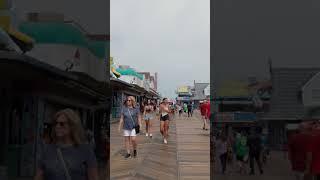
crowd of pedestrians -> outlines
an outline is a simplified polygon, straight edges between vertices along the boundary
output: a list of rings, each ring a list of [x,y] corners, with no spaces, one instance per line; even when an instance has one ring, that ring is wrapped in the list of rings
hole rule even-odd
[[[294,173],[297,180],[320,180],[320,121],[305,121],[300,124],[298,130],[288,137],[288,156],[291,163],[291,168]]]
[[[152,121],[156,118],[156,114],[160,115],[159,116],[160,126],[160,132],[162,136],[164,145],[168,143],[169,127],[169,123],[172,118],[173,114],[173,110],[167,98],[164,98],[159,105],[155,105],[155,103],[149,100],[138,106],[134,97],[132,96],[128,96],[121,111],[120,117],[120,121],[118,129],[119,133],[123,134],[125,141],[126,153],[125,158],[136,157],[137,155],[137,147],[138,145],[136,139],[137,134],[141,133],[139,128],[142,127],[142,120],[146,121],[145,122],[145,133],[146,137],[152,138],[152,130],[153,132],[152,125]]]
[[[226,169],[227,171],[229,165],[233,167],[233,162],[237,161],[236,162],[238,171],[241,174],[246,174],[253,175],[256,173],[255,168],[255,162],[259,169],[259,174],[264,174],[263,167],[263,163],[262,161],[264,153],[266,149],[265,142],[265,136],[261,132],[259,128],[252,128],[248,134],[246,131],[238,132],[234,132],[231,136],[227,137],[224,133],[220,133],[216,135],[215,146],[215,155],[220,162],[221,170],[222,174],[226,174]]]

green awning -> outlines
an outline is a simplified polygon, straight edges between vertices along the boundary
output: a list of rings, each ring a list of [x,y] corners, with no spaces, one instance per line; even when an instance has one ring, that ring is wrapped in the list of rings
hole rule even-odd
[[[36,44],[37,43],[63,44],[66,44],[83,47],[88,49],[97,57],[102,59],[106,58],[106,49],[109,48],[109,42],[101,41],[97,41],[89,40],[84,33],[83,33],[75,26],[61,22],[25,22],[19,25],[19,30],[28,35],[34,39]]]
[[[138,73],[134,70],[131,68],[125,69],[117,68],[116,71],[120,73],[122,75],[129,75],[134,76],[142,80],[143,80],[143,75]]]

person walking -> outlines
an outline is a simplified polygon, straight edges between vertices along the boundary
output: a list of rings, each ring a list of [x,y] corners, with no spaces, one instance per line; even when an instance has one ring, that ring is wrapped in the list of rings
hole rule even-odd
[[[169,124],[169,114],[170,112],[168,100],[167,98],[164,98],[161,104],[160,105],[160,131],[163,137],[163,141],[166,145],[167,143],[168,134]]]
[[[260,174],[264,174],[263,173],[262,165],[260,157],[261,153],[261,138],[258,134],[257,129],[255,130],[251,129],[251,134],[248,139],[249,155],[250,166],[251,172],[250,170],[250,175],[254,175],[255,173],[254,166],[254,162],[255,160],[257,164],[260,171]]]
[[[187,105],[188,104],[184,103],[184,112],[187,113],[188,111]]]
[[[180,118],[182,113],[183,109],[182,111],[182,106],[178,104],[177,103],[178,114],[179,112],[179,116]]]
[[[217,157],[219,157],[222,170],[222,174],[226,174],[225,173],[227,166],[227,158],[228,154],[227,143],[227,139],[226,137],[222,135],[223,136],[219,136],[217,140],[215,145],[216,145],[215,151],[216,150]]]
[[[98,180],[98,171],[96,158],[91,146],[86,142],[85,133],[83,128],[81,122],[79,115],[71,109],[63,109],[55,114],[53,122],[53,128],[51,136],[52,142],[43,146],[41,152],[37,158],[37,162],[38,161],[35,175],[34,180],[70,180],[74,179],[81,180]]]
[[[192,117],[192,105],[190,101],[187,106],[188,116],[188,117]]]
[[[207,124],[209,124],[210,120],[209,122],[211,116],[210,105],[210,101],[209,97],[206,101],[204,108],[205,108],[205,119]]]
[[[240,174],[244,174],[248,173],[246,171],[245,163],[246,163],[248,159],[248,155],[249,151],[247,144],[247,139],[245,135],[243,133],[242,135],[238,133],[236,139],[235,145],[236,157],[238,164]]]
[[[202,129],[204,130],[208,130],[207,127],[206,112],[206,105],[207,101],[205,100],[204,102],[200,102],[200,109],[201,117],[203,121],[203,125]]]
[[[170,104],[169,107],[171,115],[171,118],[169,119],[174,119],[175,116],[176,106],[175,104]]]
[[[262,161],[264,165],[267,163],[267,160],[270,153],[269,154],[269,149],[267,145],[267,134],[263,133],[261,136],[261,140],[262,154]]]
[[[134,146],[133,147],[133,157],[137,157],[137,150],[136,133],[137,135],[136,128],[138,131],[139,127],[142,127],[141,116],[139,108],[137,108],[135,98],[132,96],[128,96],[121,111],[119,127],[118,128],[119,133],[120,133],[122,128],[123,130],[123,135],[125,139],[125,145],[127,153],[125,156],[126,159],[130,157],[131,157],[130,145]]]
[[[306,165],[306,169],[304,175],[305,176],[304,179],[313,180],[313,179],[318,180],[320,180],[320,123],[319,121],[312,123],[312,130],[306,140],[307,140],[307,147],[306,145],[307,150]]]
[[[151,120],[153,119],[153,112],[154,110],[150,100],[149,100],[145,103],[144,108],[143,117],[144,117],[146,130],[146,134],[147,138],[149,135],[151,139],[152,138],[151,129],[152,124]]]
[[[307,149],[306,148],[308,136],[308,128],[307,124],[303,123],[302,122],[299,126],[298,132],[290,137],[288,140],[288,156],[291,164],[291,168],[294,173],[296,180],[303,180],[304,178],[304,173],[306,169],[306,158],[307,154],[306,153]]]

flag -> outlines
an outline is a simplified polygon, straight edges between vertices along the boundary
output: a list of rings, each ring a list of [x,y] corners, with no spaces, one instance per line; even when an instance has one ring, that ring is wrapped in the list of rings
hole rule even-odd
[[[79,66],[80,64],[80,54],[79,49],[77,49],[74,55],[74,64],[75,66]]]

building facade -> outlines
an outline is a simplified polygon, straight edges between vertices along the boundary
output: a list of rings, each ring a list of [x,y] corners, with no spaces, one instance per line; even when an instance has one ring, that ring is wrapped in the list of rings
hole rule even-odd
[[[19,30],[35,40],[34,48],[25,54],[10,51],[9,52],[4,49],[0,50],[1,68],[1,94],[0,131],[2,134],[1,152],[0,165],[7,168],[10,178],[19,177],[33,177],[36,165],[36,156],[39,152],[43,134],[45,127],[51,127],[54,113],[64,108],[72,108],[77,112],[81,118],[83,126],[87,129],[93,131],[96,144],[95,150],[98,160],[105,163],[108,155],[106,151],[108,142],[109,116],[111,91],[109,81],[109,75],[106,70],[109,68],[108,62],[108,41],[88,38],[86,33],[85,33],[77,27],[64,22],[58,22],[54,23],[41,21],[43,22],[25,22],[19,25]],[[59,29],[60,31],[52,31],[52,29]]]
[[[272,91],[269,110],[258,119],[262,122],[264,122],[265,126],[268,130],[270,144],[275,148],[279,148],[283,146],[283,144],[287,143],[287,137],[288,129],[293,126],[297,127],[297,126],[301,121],[315,117],[317,117],[317,110],[319,106],[317,104],[317,92],[318,86],[317,81],[320,70],[319,68],[272,68],[271,78],[272,82]]]

